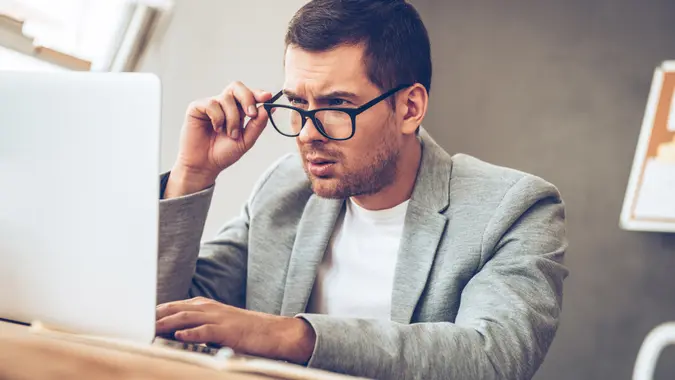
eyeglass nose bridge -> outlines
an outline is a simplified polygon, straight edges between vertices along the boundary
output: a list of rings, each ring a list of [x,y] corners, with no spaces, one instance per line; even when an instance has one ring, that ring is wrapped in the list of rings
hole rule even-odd
[[[308,119],[313,119],[310,115],[306,114],[302,114],[301,117],[302,117],[301,128],[301,129],[304,128]],[[315,124],[314,120],[312,120],[314,124]]]
[[[319,119],[317,118],[315,113],[310,111],[306,111],[306,112],[301,114],[302,121],[300,130],[301,132],[304,128],[308,119],[312,121],[313,125],[321,135],[326,136],[326,133]]]

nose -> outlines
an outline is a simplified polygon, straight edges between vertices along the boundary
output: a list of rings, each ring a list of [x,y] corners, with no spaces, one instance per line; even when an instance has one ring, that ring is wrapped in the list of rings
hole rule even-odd
[[[305,144],[317,141],[326,142],[329,140],[319,132],[311,118],[307,118],[304,126],[301,130],[298,138],[301,142]]]

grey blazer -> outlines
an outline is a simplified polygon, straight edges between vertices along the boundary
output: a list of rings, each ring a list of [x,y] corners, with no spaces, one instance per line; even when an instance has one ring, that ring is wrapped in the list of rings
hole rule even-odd
[[[160,202],[160,240],[158,290],[159,303],[201,295],[232,305],[278,315],[299,316],[307,320],[317,332],[317,342],[308,366],[367,377],[386,379],[530,379],[541,364],[557,330],[562,302],[562,283],[568,272],[563,263],[566,241],[563,203],[556,188],[538,177],[486,163],[466,155],[449,156],[423,129],[420,136],[423,148],[422,161],[407,212],[396,269],[390,320],[351,319],[305,313],[316,273],[344,201],[320,198],[312,193],[298,154],[286,156],[273,165],[260,179],[238,218],[226,223],[214,239],[199,245],[212,194],[212,188],[189,196]]]

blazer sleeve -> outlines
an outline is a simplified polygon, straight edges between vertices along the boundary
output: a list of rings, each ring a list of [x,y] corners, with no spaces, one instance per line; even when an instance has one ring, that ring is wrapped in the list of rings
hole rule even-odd
[[[254,199],[281,161],[280,160],[264,173],[255,185],[252,193],[239,215],[224,225],[213,239],[201,243],[203,231],[214,189],[213,187],[182,197],[160,200],[159,211],[158,287],[157,302],[162,303],[200,296],[238,307],[245,307],[250,213]],[[169,173],[160,176],[160,197],[164,191]]]
[[[530,379],[541,364],[557,330],[562,304],[562,283],[568,272],[562,262],[567,247],[564,206],[557,189],[539,178],[526,175],[508,190],[483,233],[481,251],[481,267],[463,289],[460,306],[456,320],[452,322],[401,324],[395,322],[330,317],[323,315],[303,314],[297,315],[308,321],[316,331],[317,341],[309,366],[365,377],[395,379]]]

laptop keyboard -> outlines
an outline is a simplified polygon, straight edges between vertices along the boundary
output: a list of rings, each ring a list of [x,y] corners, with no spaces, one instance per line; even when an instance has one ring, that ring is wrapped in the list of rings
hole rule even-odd
[[[182,342],[180,341],[168,339],[158,337],[153,341],[159,345],[176,349],[200,353],[212,356],[216,356],[220,351],[222,355],[223,348],[210,347],[204,344]]]

